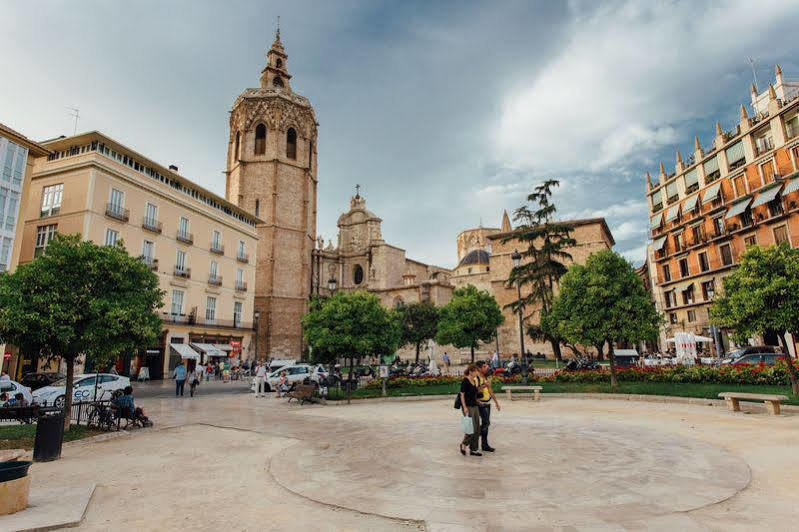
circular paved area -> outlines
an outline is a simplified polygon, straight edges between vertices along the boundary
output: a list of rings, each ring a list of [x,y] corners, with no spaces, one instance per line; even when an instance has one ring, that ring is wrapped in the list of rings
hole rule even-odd
[[[318,443],[300,442],[275,455],[269,464],[272,475],[285,488],[313,500],[363,512],[397,518],[502,529],[529,529],[533,527],[586,526],[594,528],[614,528],[621,523],[644,522],[659,516],[687,511],[726,500],[749,483],[749,467],[736,456],[710,444],[654,430],[626,425],[506,416],[492,432],[492,444],[500,450],[480,458],[459,455],[458,448],[457,414],[450,423],[413,422],[353,424],[351,431],[320,439]]]

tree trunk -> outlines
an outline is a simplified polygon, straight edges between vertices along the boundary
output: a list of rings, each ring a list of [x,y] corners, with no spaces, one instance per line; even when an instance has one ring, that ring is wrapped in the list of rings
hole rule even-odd
[[[553,353],[555,357],[557,361],[562,362],[562,354],[559,342],[555,340],[551,340],[551,344],[553,349]]]
[[[65,434],[69,430],[71,421],[71,412],[73,391],[74,369],[74,365],[75,357],[69,357],[65,359],[67,368],[66,371],[66,382],[65,393],[64,430]]]
[[[603,361],[604,359],[604,342],[600,344],[596,346],[595,346],[597,350],[597,360],[599,361]]]
[[[471,363],[474,364],[475,360],[474,348],[474,344],[472,344],[471,347]]]
[[[418,343],[416,343],[416,356],[415,361],[417,365],[419,362],[420,348],[420,344]]]
[[[799,395],[799,383],[797,380],[796,370],[791,356],[789,347],[787,342],[784,337],[784,334],[778,334],[778,336],[785,352],[791,386],[791,391],[793,395]]]
[[[611,380],[611,389],[614,390],[617,388],[616,372],[615,363],[615,356],[613,342],[608,340],[609,349],[608,353],[610,366]]]
[[[350,362],[348,378],[347,395],[347,404],[351,404],[352,381],[354,370],[354,358],[350,356]]]

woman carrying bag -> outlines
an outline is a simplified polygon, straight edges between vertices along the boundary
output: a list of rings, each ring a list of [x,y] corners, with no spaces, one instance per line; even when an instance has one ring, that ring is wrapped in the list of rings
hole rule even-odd
[[[476,380],[477,367],[473,365],[469,365],[464,374],[459,395],[461,409],[463,413],[462,426],[465,434],[462,442],[460,446],[460,453],[465,456],[467,447],[471,456],[483,456],[478,450],[478,446],[480,431],[480,419],[477,398],[478,390]]]

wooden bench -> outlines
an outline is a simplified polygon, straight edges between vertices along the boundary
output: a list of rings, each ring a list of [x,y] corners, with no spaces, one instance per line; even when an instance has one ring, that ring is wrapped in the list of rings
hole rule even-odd
[[[31,406],[15,407],[0,407],[0,421],[18,421],[22,423],[30,424],[37,420],[40,407],[37,405],[29,405]]]
[[[533,391],[534,393],[533,400],[540,400],[540,393],[542,389],[542,386],[529,386],[521,385],[517,386],[503,386],[501,389],[506,392],[507,399],[512,401],[512,391]]]
[[[739,392],[722,392],[717,395],[721,398],[725,399],[726,403],[730,410],[735,412],[740,411],[739,400],[758,401],[764,401],[769,414],[776,415],[780,414],[780,402],[788,400],[788,397],[783,395],[747,393]]]
[[[293,399],[297,400],[300,404],[304,404],[306,402],[313,402],[313,398],[315,387],[313,384],[298,384],[293,390],[286,393],[289,402]]]

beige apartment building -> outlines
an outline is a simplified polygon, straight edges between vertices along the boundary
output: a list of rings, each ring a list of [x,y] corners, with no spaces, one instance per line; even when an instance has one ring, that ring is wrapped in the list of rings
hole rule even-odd
[[[257,217],[182,177],[175,166],[164,167],[97,131],[71,137],[63,137],[41,143],[52,152],[35,160],[26,204],[22,208],[20,263],[29,262],[43,252],[55,234],[79,234],[85,239],[108,245],[122,242],[130,254],[141,257],[159,277],[161,289],[166,293],[160,315],[163,321],[162,335],[157,345],[145,346],[129,360],[118,360],[118,371],[136,376],[141,368],[147,368],[150,378],[162,378],[183,358],[200,361],[253,357],[254,293],[255,266],[253,261],[257,248]]]

